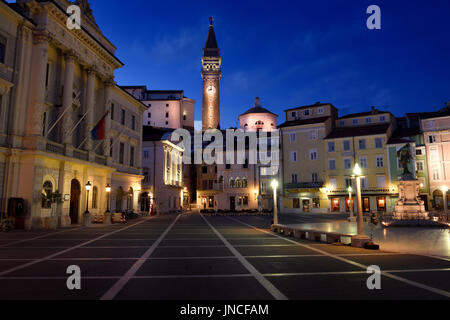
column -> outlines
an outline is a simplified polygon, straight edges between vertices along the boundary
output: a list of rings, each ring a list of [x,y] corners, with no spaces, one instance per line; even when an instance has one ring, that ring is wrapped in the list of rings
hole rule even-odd
[[[61,142],[64,144],[72,145],[72,135],[68,134],[72,130],[74,125],[73,120],[73,111],[71,109],[73,102],[73,96],[74,74],[74,65],[76,57],[74,51],[68,51],[65,55],[65,62],[66,60],[64,79],[64,85],[62,103],[61,113],[65,112],[62,119]]]
[[[87,92],[86,105],[85,112],[88,112],[86,116],[85,135],[86,141],[84,145],[84,150],[91,151],[93,148],[93,143],[91,134],[94,124],[93,125],[94,119],[94,114],[95,92],[95,81],[96,75],[95,66],[87,70],[88,77],[87,78]]]
[[[164,176],[163,174],[164,178],[164,184],[167,184],[168,182],[168,170],[166,169],[168,169],[167,165],[168,167],[167,158],[167,151],[165,147],[164,150]],[[156,174],[156,172],[153,173]]]
[[[44,119],[46,92],[45,83],[46,71],[48,60],[48,46],[51,38],[46,31],[35,31],[33,34],[33,45],[32,54],[30,92],[26,114],[27,118],[26,123],[26,137],[24,140],[24,144],[25,148],[45,148],[45,146],[38,146],[39,137],[43,138],[44,132],[44,127],[43,123]]]
[[[115,83],[114,84],[114,80],[112,77],[107,79],[104,83],[105,87],[105,102],[104,111],[102,114],[102,116],[106,114],[110,108],[112,97],[112,90]],[[110,152],[111,124],[111,117],[109,113],[105,120],[105,127],[106,135],[105,139],[103,143],[103,149],[104,147],[103,154],[108,157],[109,157]]]

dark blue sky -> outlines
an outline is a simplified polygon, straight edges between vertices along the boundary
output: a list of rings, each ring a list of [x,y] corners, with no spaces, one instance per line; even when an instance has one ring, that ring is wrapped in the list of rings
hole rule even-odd
[[[426,111],[443,107],[445,102],[450,100],[450,0],[401,1],[397,0],[381,1],[350,0],[278,1],[229,0],[213,1],[177,0],[163,1],[133,0],[124,1],[90,0],[98,24],[105,34],[117,47],[117,55],[126,65],[116,72],[116,80],[121,85],[146,85],[151,89],[184,89],[187,96],[196,100],[196,119],[201,119],[202,80],[200,74],[202,49],[205,43],[210,15],[214,16],[216,36],[222,55],[223,76],[221,87],[221,106],[222,128],[236,125],[238,115],[251,107],[255,96],[261,97],[263,106],[280,115],[279,123],[284,121],[283,109],[318,102],[332,102],[340,111],[340,115],[368,110],[372,105],[389,110],[398,116],[406,112]],[[382,31],[373,31],[366,29],[366,8],[372,4],[380,5],[382,14]]]

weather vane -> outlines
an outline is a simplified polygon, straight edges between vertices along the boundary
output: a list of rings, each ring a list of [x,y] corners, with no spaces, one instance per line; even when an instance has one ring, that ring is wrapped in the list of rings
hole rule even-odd
[[[213,18],[211,15],[209,18],[210,24],[211,27],[213,24]]]

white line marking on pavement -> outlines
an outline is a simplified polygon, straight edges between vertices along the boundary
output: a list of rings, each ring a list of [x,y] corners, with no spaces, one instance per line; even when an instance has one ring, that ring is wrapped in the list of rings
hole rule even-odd
[[[27,263],[22,265],[17,266],[7,270],[3,271],[0,272],[0,277],[1,277],[5,275],[16,271],[33,265],[53,258],[57,256],[71,251],[75,249],[77,249],[87,244],[94,242],[99,239],[101,239],[105,237],[119,232],[148,221],[150,219],[146,218],[148,219],[143,219],[143,220],[133,224],[108,233],[104,234],[103,235],[86,242],[80,244],[70,248],[60,251],[57,252],[36,260]]]
[[[29,241],[37,240],[40,239],[57,234],[59,234],[74,231],[80,229],[81,229],[81,227],[79,228],[75,228],[67,230],[64,230],[56,232],[50,233],[43,235],[27,239],[24,239],[17,241],[5,244],[0,245],[0,248],[7,247],[17,244]],[[52,240],[50,239],[44,239],[47,240]]]
[[[238,223],[242,224],[264,233],[273,235],[278,238],[283,239],[288,242],[293,243],[298,245],[328,256],[347,263],[367,270],[368,266],[359,263],[336,255],[327,252],[301,243],[288,239],[259,228],[253,226],[234,218],[228,217],[230,219]],[[381,271],[381,274],[385,276],[399,281],[434,293],[440,295],[450,298],[450,292],[432,287],[394,275],[384,271]]]
[[[241,263],[253,276],[276,300],[288,300],[288,298],[280,291],[269,281],[252,265],[224,238],[220,232],[216,230],[204,216],[201,213],[200,215],[206,223],[216,234],[224,243],[227,247]]]
[[[174,220],[151,246],[141,257],[140,259],[136,261],[133,265],[126,273],[126,274],[119,279],[99,300],[113,300],[115,297],[123,288],[149,258],[156,248],[176,223],[182,215],[178,215]]]

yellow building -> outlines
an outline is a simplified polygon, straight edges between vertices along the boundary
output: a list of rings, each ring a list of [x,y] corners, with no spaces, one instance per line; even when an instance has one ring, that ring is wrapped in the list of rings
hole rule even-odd
[[[325,159],[327,154],[324,151],[324,139],[332,130],[334,126],[334,122],[337,117],[337,109],[331,104],[327,104],[318,103],[314,105],[306,106],[285,110],[286,116],[286,122],[279,126],[281,132],[283,196],[282,203],[282,210],[285,212],[314,212],[319,213],[328,211],[328,199],[323,187],[326,177]]]
[[[352,176],[355,164],[359,163],[364,176],[361,180],[363,212],[369,212],[373,210],[384,212],[390,210],[387,204],[391,202],[389,197],[397,195],[396,186],[389,186],[389,170],[388,157],[386,145],[394,128],[395,118],[391,113],[382,111],[372,108],[371,112],[352,114],[339,118],[336,122],[336,128],[325,138],[324,149],[326,160],[326,174],[325,189],[328,195],[330,212],[349,212],[350,206],[348,187],[353,187],[352,201],[356,191],[355,182]]]

